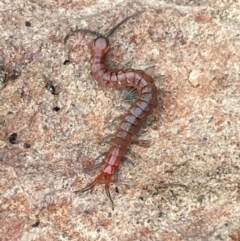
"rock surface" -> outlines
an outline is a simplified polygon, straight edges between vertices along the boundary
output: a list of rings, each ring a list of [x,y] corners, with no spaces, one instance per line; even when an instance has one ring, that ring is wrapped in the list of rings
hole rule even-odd
[[[226,240],[233,241],[240,240],[240,182],[239,178],[240,160],[240,90],[240,5],[238,1],[229,0],[193,1],[183,0],[161,1],[106,1],[22,0],[5,0],[0,3],[1,14],[0,21],[0,191],[0,240],[65,240],[143,240],[179,241]],[[110,67],[122,69],[130,68],[143,70],[153,77],[159,90],[158,107],[154,110],[153,115],[140,132],[139,139],[147,140],[149,145],[130,145],[135,157],[129,155],[135,165],[123,164],[120,169],[118,182],[111,184],[111,192],[116,206],[113,211],[104,191],[103,185],[98,185],[93,192],[76,195],[73,191],[80,189],[93,180],[98,171],[83,173],[82,169],[95,163],[94,159],[109,148],[109,144],[100,144],[105,137],[115,132],[119,116],[127,111],[129,105],[125,100],[126,91],[115,91],[99,87],[90,74],[90,52],[94,36],[79,32],[69,37],[64,44],[64,38],[74,29],[85,28],[105,33],[124,18],[137,12],[141,13],[127,22],[109,37],[111,46],[107,61]]]

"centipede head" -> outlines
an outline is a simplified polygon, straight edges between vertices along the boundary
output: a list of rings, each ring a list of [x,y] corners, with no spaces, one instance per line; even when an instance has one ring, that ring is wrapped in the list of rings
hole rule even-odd
[[[108,39],[102,36],[100,36],[96,38],[94,42],[94,48],[98,50],[106,53],[108,51],[109,47],[109,43]]]

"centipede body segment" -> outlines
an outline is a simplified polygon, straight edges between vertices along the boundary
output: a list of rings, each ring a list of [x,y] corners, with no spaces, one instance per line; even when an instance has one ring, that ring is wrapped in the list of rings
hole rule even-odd
[[[114,138],[113,138],[111,146],[105,158],[101,173],[94,179],[94,181],[84,188],[75,192],[82,192],[93,189],[95,185],[96,185],[102,181],[105,183],[105,191],[113,206],[113,202],[109,190],[109,184],[113,181],[113,177],[116,173],[119,166],[124,157],[133,137],[140,128],[143,122],[150,113],[156,104],[157,98],[157,89],[151,76],[150,76],[141,70],[128,69],[124,70],[109,70],[105,64],[105,59],[110,46],[107,38],[101,35],[95,39],[92,50],[91,57],[91,71],[93,76],[101,85],[117,89],[129,87],[135,88],[139,95],[139,97],[124,116],[120,124],[119,125]],[[117,25],[118,27],[124,22],[132,16],[130,16]],[[108,37],[116,28],[116,26],[109,32]]]

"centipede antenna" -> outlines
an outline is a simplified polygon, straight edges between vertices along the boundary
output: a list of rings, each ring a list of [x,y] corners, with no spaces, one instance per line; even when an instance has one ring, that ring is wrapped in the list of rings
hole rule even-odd
[[[113,210],[114,208],[114,203],[111,196],[109,189],[109,186],[107,185],[105,185],[105,191],[107,196],[111,202],[112,206]]]
[[[85,29],[77,29],[72,31],[67,35],[66,36],[64,39],[64,44],[66,44],[66,43],[69,38],[70,37],[79,32],[84,33],[89,33],[98,37],[103,37],[107,38],[118,28],[124,23],[131,18],[136,16],[137,15],[141,13],[142,12],[137,12],[139,13],[136,13],[124,19],[119,23],[115,26],[104,36],[98,32],[93,30]]]
[[[77,29],[73,31],[73,33],[77,33],[80,32],[85,33],[89,33],[93,35],[100,36],[102,35],[96,31],[91,30],[87,29]]]
[[[103,36],[98,32],[93,30],[85,29],[78,29],[71,31],[64,39],[64,44],[66,44],[66,43],[69,38],[70,37],[77,33],[81,32],[82,33],[89,33],[98,37],[101,36]]]
[[[107,38],[118,28],[124,23],[131,18],[139,14],[140,13],[136,13],[132,15],[127,17],[127,18],[124,19],[119,23],[112,28],[105,36]]]

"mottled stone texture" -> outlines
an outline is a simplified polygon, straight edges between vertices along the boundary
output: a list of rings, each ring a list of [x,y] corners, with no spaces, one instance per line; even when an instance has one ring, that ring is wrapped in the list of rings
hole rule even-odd
[[[59,240],[112,240],[209,241],[217,240],[240,241],[240,148],[240,6],[239,1],[228,0],[192,1],[183,0],[161,1],[136,1],[33,0],[1,0],[0,5],[0,192],[0,240],[22,241]],[[94,178],[98,171],[83,173],[82,169],[95,163],[94,159],[109,148],[109,143],[101,144],[104,137],[114,133],[121,114],[125,113],[129,105],[125,100],[126,92],[103,89],[96,84],[90,73],[90,51],[94,37],[90,34],[77,33],[64,42],[66,35],[76,28],[85,28],[105,33],[118,22],[137,11],[142,13],[121,26],[110,38],[111,47],[108,57],[108,65],[113,68],[132,68],[144,70],[153,77],[159,91],[158,106],[138,137],[147,141],[148,145],[133,144],[129,156],[136,165],[125,163],[120,169],[118,182],[111,184],[111,191],[115,204],[114,211],[105,195],[103,185],[97,186],[93,192],[76,195],[73,191],[82,188]]]

